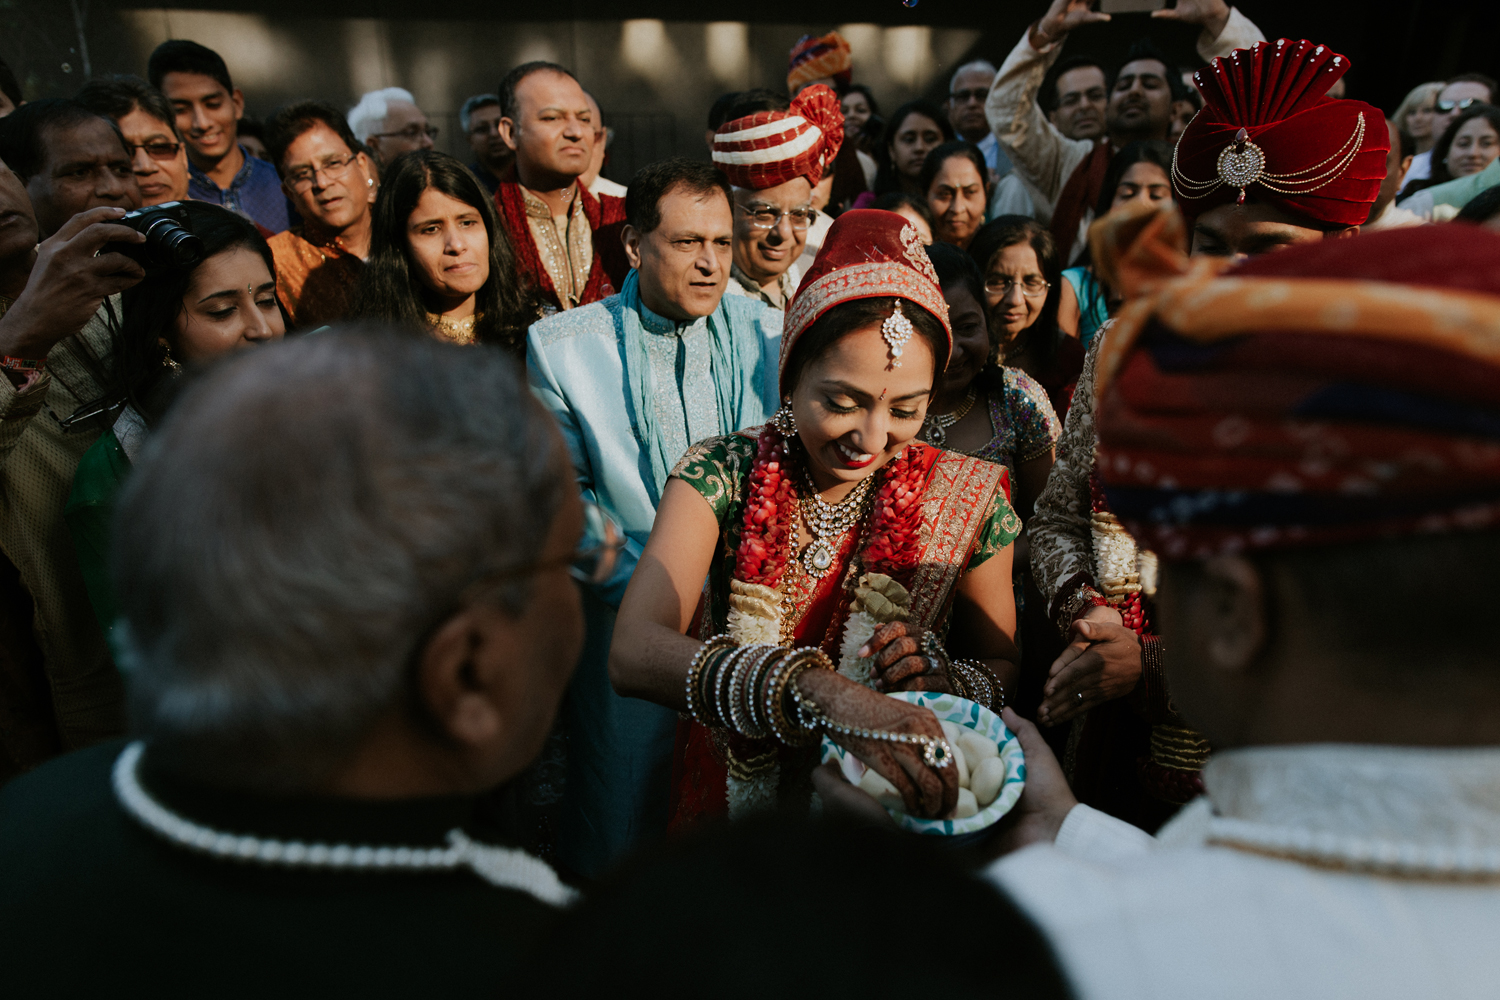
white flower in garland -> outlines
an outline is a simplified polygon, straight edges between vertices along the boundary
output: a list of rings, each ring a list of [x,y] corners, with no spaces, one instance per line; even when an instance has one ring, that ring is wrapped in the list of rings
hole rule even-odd
[[[731,578],[727,632],[736,645],[743,646],[758,644],[782,644],[781,593],[770,587]],[[776,808],[780,774],[774,753],[764,758],[742,762],[731,758],[726,789],[728,816],[734,820]]]
[[[856,589],[840,650],[839,672],[844,676],[868,687],[872,686],[873,666],[871,658],[857,656],[858,650],[864,646],[881,626],[892,621],[907,621],[911,597],[906,588],[889,576],[877,573],[862,574]]]
[[[776,589],[759,584],[747,583],[737,579],[731,579],[727,631],[737,645],[766,644],[776,645],[781,643],[782,614],[780,609],[781,595]]]

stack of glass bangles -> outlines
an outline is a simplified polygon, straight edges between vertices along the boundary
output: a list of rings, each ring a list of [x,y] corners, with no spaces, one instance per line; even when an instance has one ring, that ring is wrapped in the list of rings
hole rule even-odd
[[[693,656],[686,679],[686,699],[689,716],[706,727],[727,729],[749,738],[773,738],[789,747],[811,745],[821,729],[852,737],[922,745],[925,763],[935,768],[947,767],[954,757],[951,748],[944,740],[928,736],[848,726],[830,719],[815,702],[799,693],[795,684],[799,676],[809,670],[834,670],[833,662],[818,647],[789,648],[767,644],[737,646],[726,633],[710,638]]]

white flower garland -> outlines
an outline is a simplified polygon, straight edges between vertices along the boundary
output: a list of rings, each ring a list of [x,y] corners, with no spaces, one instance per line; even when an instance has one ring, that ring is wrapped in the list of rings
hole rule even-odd
[[[907,619],[910,597],[905,587],[884,574],[864,574],[859,581],[841,642],[839,673],[867,687],[872,686],[873,668],[871,658],[856,655],[884,623]],[[781,594],[772,588],[731,578],[727,632],[736,645],[783,644]],[[780,773],[779,766],[774,761],[751,768],[730,766],[726,791],[729,817],[733,820],[776,808]]]

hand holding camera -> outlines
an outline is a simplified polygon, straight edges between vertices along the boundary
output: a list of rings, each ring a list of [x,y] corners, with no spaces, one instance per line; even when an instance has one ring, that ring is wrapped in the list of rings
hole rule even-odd
[[[77,214],[38,247],[37,257],[24,290],[0,321],[0,355],[42,360],[56,343],[79,331],[96,312],[103,300],[141,281],[146,272],[130,255],[118,251],[123,247],[138,247],[147,243],[147,237],[121,221],[127,213],[116,207],[101,207]]]

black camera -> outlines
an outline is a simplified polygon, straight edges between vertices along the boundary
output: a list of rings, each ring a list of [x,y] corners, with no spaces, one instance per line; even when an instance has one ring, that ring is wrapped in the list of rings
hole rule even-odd
[[[172,270],[193,266],[203,259],[205,252],[203,241],[191,231],[191,222],[184,204],[174,201],[132,211],[117,222],[129,226],[147,237],[144,243],[110,243],[101,248],[100,254],[115,252],[130,258],[142,266],[148,277]]]

